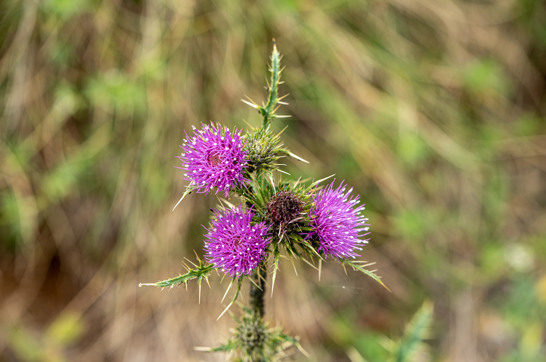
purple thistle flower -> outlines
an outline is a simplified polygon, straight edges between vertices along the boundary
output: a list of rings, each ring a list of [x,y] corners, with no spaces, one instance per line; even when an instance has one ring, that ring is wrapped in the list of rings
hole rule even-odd
[[[358,245],[368,243],[369,239],[361,240],[360,238],[369,234],[369,225],[365,223],[369,220],[360,213],[364,210],[364,204],[358,205],[360,196],[356,195],[351,196],[352,188],[347,191],[345,186],[342,181],[338,188],[334,189],[334,181],[330,185],[325,188],[315,192],[311,197],[314,202],[309,213],[311,219],[310,224],[312,229],[307,238],[318,239],[320,245],[317,249],[327,255],[337,258],[357,257],[355,250],[362,250]]]
[[[215,218],[205,237],[205,256],[207,261],[231,276],[249,275],[258,265],[262,261],[266,254],[266,249],[272,238],[266,237],[269,227],[265,222],[250,224],[254,214],[251,210],[245,213],[239,206],[239,208],[228,210],[222,213],[215,212]]]
[[[243,175],[243,169],[247,167],[248,160],[246,151],[239,131],[235,130],[233,133],[219,124],[203,125],[201,131],[195,128],[192,137],[187,134],[182,147],[181,156],[177,156],[182,162],[182,167],[177,167],[186,171],[184,178],[196,186],[196,192],[208,194],[214,188],[227,194],[234,187],[247,181]]]

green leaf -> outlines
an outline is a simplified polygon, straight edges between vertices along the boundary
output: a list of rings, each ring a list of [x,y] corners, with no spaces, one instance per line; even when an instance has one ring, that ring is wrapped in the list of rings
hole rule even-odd
[[[43,361],[44,357],[44,349],[34,335],[23,326],[17,326],[9,331],[7,338],[8,344],[13,351],[15,355],[20,360],[32,362],[33,361]]]
[[[119,113],[125,116],[134,116],[133,111],[142,112],[146,110],[147,101],[145,87],[138,81],[127,74],[116,70],[111,70],[90,79],[85,88],[85,93],[90,100],[93,107],[100,108],[111,113],[115,110]]]
[[[138,287],[145,286],[168,287],[173,287],[182,283],[186,283],[193,279],[198,279],[198,283],[200,286],[203,279],[207,279],[209,274],[215,267],[211,264],[207,264],[201,260],[199,260],[199,265],[194,270],[186,266],[188,268],[188,272],[172,278],[154,283],[140,283]]]
[[[342,264],[351,266],[352,268],[361,272],[367,275],[376,281],[380,284],[386,289],[390,291],[390,289],[381,281],[381,277],[374,273],[376,272],[365,269],[365,266],[371,265],[372,264],[359,265],[358,262],[349,260],[347,259],[341,259]]]
[[[481,94],[489,94],[497,92],[503,95],[508,93],[510,90],[510,86],[507,78],[501,66],[497,61],[489,59],[481,59],[470,64],[465,68],[463,69],[462,78],[465,86],[474,93]]]
[[[240,347],[240,343],[235,342],[237,341],[233,341],[229,340],[226,344],[216,347],[211,348],[203,349],[203,351],[212,352],[224,352],[233,351]]]
[[[93,5],[91,1],[87,0],[45,0],[42,7],[47,14],[55,16],[59,18],[63,21],[65,21],[72,17],[83,13],[92,9]]]
[[[30,197],[26,197],[15,190],[6,190],[0,197],[0,233],[3,237],[0,242],[0,246],[8,247],[10,249],[19,247],[31,241],[37,225],[37,208],[34,199]]]
[[[65,346],[78,340],[84,331],[84,325],[80,315],[73,313],[64,313],[54,320],[45,333],[47,339],[56,345]]]
[[[412,357],[418,349],[422,348],[423,343],[423,339],[427,338],[428,333],[432,318],[432,314],[433,308],[430,302],[426,301],[414,316],[406,328],[404,336],[399,343],[395,357],[396,362],[413,361]]]

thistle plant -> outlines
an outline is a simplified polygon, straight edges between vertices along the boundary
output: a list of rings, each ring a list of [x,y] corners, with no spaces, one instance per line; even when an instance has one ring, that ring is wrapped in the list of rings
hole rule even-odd
[[[268,83],[268,96],[265,104],[259,105],[250,99],[243,101],[257,110],[263,119],[260,127],[246,131],[232,130],[221,124],[203,124],[186,135],[179,158],[184,179],[190,182],[175,208],[190,193],[219,194],[225,197],[214,211],[204,237],[204,260],[197,257],[197,262],[187,266],[187,272],[173,278],[155,283],[142,283],[159,287],[173,287],[196,279],[199,286],[215,271],[231,280],[227,292],[236,284],[233,297],[219,318],[235,303],[244,282],[249,282],[250,298],[248,307],[243,307],[242,315],[235,318],[237,325],[230,340],[221,347],[206,349],[210,351],[233,351],[241,361],[267,361],[281,358],[285,349],[294,345],[304,353],[297,339],[284,334],[280,329],[269,329],[264,318],[266,289],[270,287],[272,295],[281,258],[299,259],[321,270],[322,262],[330,259],[368,275],[384,286],[379,277],[366,267],[370,265],[356,259],[363,246],[368,243],[369,227],[367,218],[363,215],[364,205],[344,181],[333,180],[324,185],[330,177],[317,181],[283,180],[280,159],[287,156],[306,162],[286,149],[280,139],[280,134],[271,131],[276,119],[285,117],[277,114],[283,98],[278,95],[282,69],[280,65],[281,57],[274,44],[269,69],[271,77]]]

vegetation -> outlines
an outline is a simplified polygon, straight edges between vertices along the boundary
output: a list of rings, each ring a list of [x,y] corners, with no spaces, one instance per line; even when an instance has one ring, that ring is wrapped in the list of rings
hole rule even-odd
[[[230,318],[215,319],[225,307],[217,288],[202,287],[200,302],[197,282],[168,291],[138,287],[138,283],[186,273],[182,258],[195,252],[202,258],[203,227],[216,197],[185,197],[183,206],[171,211],[187,186],[178,170],[179,145],[191,126],[211,120],[260,124],[261,114],[239,102],[241,98],[264,99],[264,64],[274,37],[286,67],[281,87],[291,118],[275,120],[271,127],[282,134],[286,147],[311,163],[303,166],[284,157],[287,172],[313,177],[333,169],[365,200],[372,233],[363,258],[373,261],[389,291],[347,266],[347,276],[338,265],[322,264],[321,275],[307,265],[280,261],[273,297],[266,296],[271,326],[277,321],[289,335],[295,335],[314,361],[399,360],[536,361],[546,350],[546,168],[545,86],[546,72],[546,5],[537,0],[491,2],[343,1],[212,2],[208,1],[81,0],[7,1],[0,2],[0,322],[0,359],[29,361],[132,360],[215,360],[217,356],[196,351],[195,346],[216,346],[232,326]],[[292,359],[308,359],[295,350]]]

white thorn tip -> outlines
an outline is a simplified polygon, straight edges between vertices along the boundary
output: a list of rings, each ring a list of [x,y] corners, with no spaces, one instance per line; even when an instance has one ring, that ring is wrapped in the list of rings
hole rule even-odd
[[[183,199],[184,199],[185,195],[183,195],[176,204],[173,208],[171,212],[173,212]]]
[[[250,106],[256,109],[258,109],[258,106],[254,104],[243,99],[241,99],[241,101]]]

